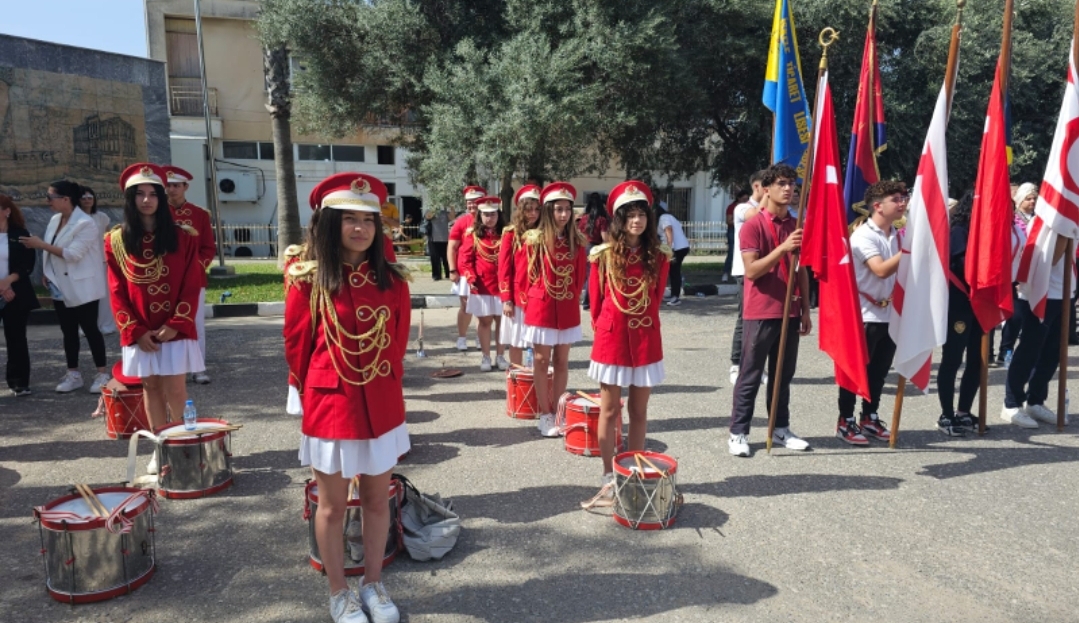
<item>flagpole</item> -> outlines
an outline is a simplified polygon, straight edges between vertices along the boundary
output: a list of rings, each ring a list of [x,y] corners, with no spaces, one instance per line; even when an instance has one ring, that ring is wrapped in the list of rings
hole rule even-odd
[[[781,383],[783,375],[785,352],[788,337],[789,317],[794,288],[799,268],[798,261],[799,255],[797,250],[792,252],[783,311],[775,376],[780,378],[772,378],[772,393],[766,441],[766,450],[770,454],[772,446],[772,436],[774,432]],[[812,178],[816,127],[810,126],[808,153],[803,185],[799,198],[799,205],[795,229],[802,229]],[[823,49],[822,55],[818,70],[817,86],[828,67],[827,59],[828,48],[839,39],[838,32],[828,26],[820,32],[818,40]],[[815,104],[812,119],[818,119],[819,110]],[[808,293],[802,293],[806,297],[803,304],[809,304]],[[818,102],[820,94],[815,94]]]
[[[905,392],[906,380],[905,376],[899,375],[891,425],[891,432],[889,440],[889,449],[895,449],[897,440],[900,423],[900,419]]]
[[[1057,432],[1063,432],[1067,416],[1066,409],[1067,387],[1068,337],[1070,317],[1073,312],[1071,308],[1071,300],[1072,274],[1075,254],[1073,241],[1069,239],[1066,245],[1062,295],[1062,310],[1060,320],[1060,357],[1058,377]],[[1075,45],[1079,38],[1079,0],[1076,1],[1073,22],[1073,38],[1070,63],[1079,69],[1079,46]],[[1071,70],[1069,66],[1069,80]]]

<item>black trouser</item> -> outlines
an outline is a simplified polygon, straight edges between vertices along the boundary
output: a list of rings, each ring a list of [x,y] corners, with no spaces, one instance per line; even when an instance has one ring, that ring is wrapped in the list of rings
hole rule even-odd
[[[1000,347],[997,351],[997,360],[1003,364],[1008,351],[1013,351],[1022,326],[1022,317],[1019,312],[1018,297],[1015,285],[1013,284],[1012,292],[1013,314],[1004,324],[1001,333]]]
[[[673,252],[673,256],[670,261],[669,268],[669,281],[671,296],[675,298],[681,297],[683,280],[681,266],[690,249],[687,248],[679,250]]]
[[[980,386],[981,368],[981,343],[984,332],[974,314],[967,296],[952,286],[949,293],[948,333],[937,375],[938,396],[942,415],[953,416],[956,411],[954,407],[955,382],[959,367],[963,362],[965,353],[966,363],[959,391],[958,412],[969,413]]]
[[[1079,287],[1076,290],[1076,297],[1071,298],[1071,306],[1069,309],[1069,334],[1068,332],[1069,342],[1075,341],[1079,336],[1077,336],[1077,320],[1076,315],[1074,312],[1076,303],[1079,298]]]
[[[90,347],[95,366],[103,369],[107,364],[105,342],[97,323],[99,304],[97,300],[74,307],[68,307],[61,299],[54,302],[56,312],[63,335],[63,345],[69,370],[78,370],[80,343],[79,328],[81,327]]]
[[[766,390],[766,407],[770,413],[772,398],[772,385],[777,382],[781,383],[776,414],[775,428],[786,428],[789,424],[789,410],[790,384],[796,369],[799,340],[800,318],[790,318],[789,323],[782,375],[777,377],[776,369],[782,323],[781,319],[753,320],[744,320],[744,332],[743,349],[738,379],[735,387],[730,428],[731,434],[749,434],[757,394],[760,388],[762,375],[767,364],[769,380]]]
[[[436,280],[440,280],[444,270],[448,278],[449,271],[447,259],[447,250],[448,242],[438,242],[430,241],[428,242],[432,273],[432,278]]]
[[[734,225],[727,225],[726,238],[727,251],[724,266],[724,274],[730,275],[731,273],[734,255]]]
[[[735,278],[738,289],[737,294],[738,305],[736,322],[732,339],[730,356],[731,364],[736,366],[740,365],[742,353],[743,327],[743,309],[744,287],[744,276],[739,276]]]
[[[6,373],[7,386],[11,389],[29,388],[29,380],[31,367],[27,336],[27,327],[30,311],[12,303],[8,303],[0,312],[0,321],[2,319],[7,352]]]
[[[869,357],[867,367],[867,372],[871,401],[862,400],[861,419],[867,419],[872,414],[878,414],[881,395],[890,368],[894,358],[896,347],[888,332],[889,324],[880,322],[865,322],[865,331]],[[840,386],[838,403],[840,420],[853,418],[857,395]]]
[[[1020,338],[1009,367],[1005,391],[1005,406],[1009,408],[1022,407],[1024,402],[1031,405],[1042,405],[1048,397],[1048,384],[1055,373],[1059,364],[1060,319],[1062,308],[1062,299],[1051,299],[1046,301],[1044,322],[1038,319],[1031,310],[1028,301],[1020,300],[1018,304],[1022,309],[1023,321]]]

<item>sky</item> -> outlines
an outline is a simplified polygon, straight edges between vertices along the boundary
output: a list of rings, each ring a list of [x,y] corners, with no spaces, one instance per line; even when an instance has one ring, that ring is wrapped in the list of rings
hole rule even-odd
[[[63,44],[141,57],[146,57],[145,10],[143,0],[0,0],[0,33]]]

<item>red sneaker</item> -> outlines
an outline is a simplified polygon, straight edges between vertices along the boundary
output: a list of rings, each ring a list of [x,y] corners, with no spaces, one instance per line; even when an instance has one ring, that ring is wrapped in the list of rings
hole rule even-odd
[[[849,444],[857,446],[866,446],[870,443],[862,433],[855,421],[851,418],[842,420],[837,424],[836,437],[844,441]]]
[[[859,425],[861,430],[864,435],[882,441],[890,441],[891,436],[889,431],[885,425],[881,422],[876,414],[872,414],[867,418],[863,418]]]

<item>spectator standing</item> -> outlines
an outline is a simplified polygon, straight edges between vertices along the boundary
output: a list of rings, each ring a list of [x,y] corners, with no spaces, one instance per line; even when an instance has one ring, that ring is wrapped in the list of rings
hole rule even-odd
[[[586,205],[584,214],[577,221],[578,230],[584,235],[587,240],[586,255],[591,252],[592,248],[609,240],[608,234],[610,218],[600,194],[594,192],[589,195]],[[583,309],[588,310],[590,306],[589,301],[588,275],[586,274],[581,297]]]
[[[99,230],[101,267],[104,275],[107,271],[104,255],[104,245],[103,241],[104,235],[109,231],[110,220],[107,214],[98,210],[96,194],[90,187],[83,186],[79,207],[93,219]],[[99,302],[98,325],[103,335],[111,335],[118,331],[112,314],[110,294],[106,294]]]
[[[451,226],[448,238],[447,257],[450,270],[449,275],[452,283],[451,294],[459,295],[460,305],[457,316],[458,336],[456,344],[457,351],[468,351],[466,334],[472,318],[466,309],[470,287],[459,271],[461,246],[466,230],[473,225],[475,215],[477,210],[476,201],[487,194],[485,188],[478,186],[468,186],[463,191],[466,208],[466,212],[458,216],[454,221]]]
[[[734,256],[735,239],[734,216],[735,209],[741,204],[748,202],[751,196],[749,192],[745,190],[739,190],[736,196],[736,199],[729,204],[725,210],[726,238],[726,247],[727,251],[722,279],[725,282],[730,280],[732,276],[732,272]]]
[[[50,184],[47,195],[51,209],[55,212],[47,227],[44,240],[35,236],[27,236],[20,239],[27,248],[43,250],[43,271],[46,285],[51,293],[62,333],[68,371],[56,387],[56,392],[67,393],[85,386],[79,368],[80,326],[87,339],[97,371],[90,388],[90,393],[99,393],[110,377],[106,370],[107,363],[105,342],[98,325],[99,300],[107,296],[107,285],[102,267],[100,251],[102,242],[97,225],[90,216],[77,207],[82,194],[82,186],[67,180],[61,180]]]
[[[1015,207],[1013,241],[1013,256],[1017,254],[1016,247],[1020,237],[1025,244],[1028,224],[1034,215],[1034,209],[1038,192],[1037,186],[1031,183],[1023,183],[1018,187],[1013,196],[1013,200]],[[1024,321],[1019,312],[1017,284],[1015,282],[1013,273],[1013,285],[1012,289],[1013,311],[1013,316],[1002,324],[1000,347],[997,352],[996,362],[998,366],[1005,365],[1008,351],[1013,351]],[[1018,244],[1018,254],[1022,249],[1023,244]],[[992,355],[992,340],[989,348]]]
[[[666,203],[661,201],[657,208],[659,234],[661,243],[674,252],[670,261],[669,272],[669,278],[671,297],[667,302],[667,306],[677,306],[681,304],[682,285],[683,283],[681,266],[690,249],[689,242],[678,219],[666,209]]]
[[[447,248],[449,236],[450,211],[441,209],[427,211],[425,216],[428,234],[428,243],[432,272],[433,281],[441,281],[443,272],[449,277],[449,265],[447,261]]]
[[[731,354],[731,365],[729,373],[730,384],[734,385],[738,378],[742,348],[744,263],[741,253],[739,236],[741,228],[748,219],[756,215],[759,205],[765,193],[761,183],[764,171],[758,171],[749,178],[752,190],[752,194],[747,202],[740,204],[736,207],[733,215],[734,237],[732,272],[738,287],[738,303],[736,323],[732,339]],[[767,383],[767,373],[763,380]]]
[[[19,242],[20,238],[29,236],[22,213],[9,196],[0,194],[0,319],[3,325],[7,352],[6,379],[8,386],[16,397],[27,396],[31,393],[29,381],[31,368],[26,330],[30,312],[40,306],[32,286],[30,279],[36,260],[36,253]]]

